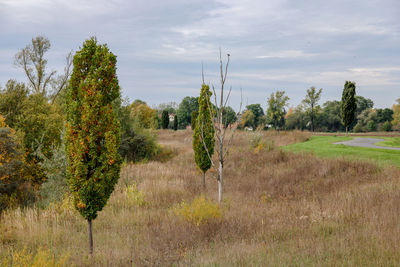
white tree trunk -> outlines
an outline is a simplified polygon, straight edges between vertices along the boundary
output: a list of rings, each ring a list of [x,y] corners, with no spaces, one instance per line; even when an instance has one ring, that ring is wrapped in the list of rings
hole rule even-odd
[[[223,165],[221,161],[219,162],[218,175],[218,202],[221,203],[222,201],[223,184]]]

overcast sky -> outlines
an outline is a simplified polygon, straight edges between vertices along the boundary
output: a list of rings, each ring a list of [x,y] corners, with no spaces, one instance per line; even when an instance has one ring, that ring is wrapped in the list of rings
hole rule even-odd
[[[171,0],[147,1],[97,0],[0,0],[0,85],[4,86],[9,78],[26,81],[22,71],[13,65],[14,55],[37,35],[45,35],[51,42],[52,46],[48,56],[48,69],[62,71],[65,56],[71,49],[76,51],[87,37],[94,36],[102,43],[107,43],[112,52],[117,55],[118,75],[123,95],[131,100],[141,99],[152,105],[171,101],[180,102],[184,96],[198,96],[201,85],[201,67],[203,62],[206,81],[217,86],[219,47],[224,54],[231,53],[231,59],[227,82],[232,88],[231,105],[237,108],[240,101],[240,88],[242,88],[244,104],[260,103],[265,110],[267,97],[276,90],[285,90],[290,99],[290,106],[298,105],[304,97],[306,89],[312,86],[323,89],[321,101],[340,99],[345,80],[356,81],[358,94],[372,99],[377,107],[391,107],[400,96],[400,0],[332,0],[328,1],[310,0],[256,0],[250,1],[240,0]]]

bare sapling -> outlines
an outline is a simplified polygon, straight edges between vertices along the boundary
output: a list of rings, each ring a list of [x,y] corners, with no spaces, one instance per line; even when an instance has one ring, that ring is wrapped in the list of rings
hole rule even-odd
[[[210,115],[212,119],[215,136],[215,140],[216,162],[213,158],[212,155],[208,149],[205,141],[203,125],[200,128],[201,139],[208,156],[211,162],[211,166],[217,171],[218,192],[218,203],[222,202],[223,188],[223,175],[224,165],[226,161],[231,144],[237,128],[229,129],[225,127],[227,118],[223,118],[223,111],[227,106],[232,89],[231,86],[225,98],[224,93],[230,58],[230,54],[227,54],[227,60],[226,64],[223,63],[221,49],[220,50],[220,92],[218,96],[214,84],[212,87],[214,98],[214,110],[211,103],[208,106]],[[240,116],[242,104],[242,97],[238,114],[238,121],[240,121]],[[203,85],[204,83],[204,72],[203,75]]]

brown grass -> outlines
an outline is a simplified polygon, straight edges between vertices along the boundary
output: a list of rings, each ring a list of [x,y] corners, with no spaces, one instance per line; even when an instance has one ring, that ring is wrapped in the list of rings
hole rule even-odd
[[[367,266],[400,265],[400,231],[398,215],[400,211],[400,170],[394,167],[382,169],[369,163],[349,161],[342,159],[320,159],[308,154],[293,154],[275,149],[254,149],[249,142],[257,133],[265,144],[273,142],[276,146],[307,140],[310,134],[299,132],[266,132],[260,133],[238,132],[225,167],[224,203],[220,206],[223,212],[222,219],[197,226],[180,218],[171,209],[183,201],[189,203],[202,193],[201,173],[195,167],[191,145],[191,131],[166,131],[159,132],[159,141],[172,149],[176,155],[168,161],[124,166],[120,180],[108,204],[94,222],[95,255],[93,259],[87,258],[87,234],[86,223],[67,203],[54,205],[45,210],[30,209],[9,211],[3,215],[0,225],[0,258],[6,259],[16,251],[26,248],[33,252],[41,248],[50,250],[56,257],[69,254],[68,264],[82,266],[191,266],[278,266],[282,265],[301,266]],[[207,198],[217,200],[217,184],[214,177],[216,173],[211,169],[207,174]],[[128,196],[127,189],[134,183],[143,196],[146,204],[140,204]]]

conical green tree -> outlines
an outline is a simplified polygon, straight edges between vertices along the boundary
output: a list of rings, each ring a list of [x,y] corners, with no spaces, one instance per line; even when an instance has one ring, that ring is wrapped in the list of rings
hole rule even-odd
[[[167,110],[163,110],[162,115],[161,121],[162,127],[162,129],[167,129],[169,124],[169,115]]]
[[[75,207],[88,222],[89,238],[89,253],[93,254],[92,222],[106,204],[119,178],[121,159],[117,150],[120,143],[120,126],[116,112],[113,108],[113,103],[120,95],[120,90],[116,73],[116,56],[110,52],[107,46],[98,44],[96,38],[92,38],[84,42],[80,51],[76,52],[73,62],[74,66],[66,101],[66,133],[65,138],[67,159],[68,157],[67,177]]]
[[[356,93],[356,87],[354,82],[346,81],[344,87],[342,95],[341,108],[342,122],[346,129],[346,134],[348,133],[348,129],[353,122],[355,118],[355,113],[357,108],[356,97],[355,99]]]
[[[199,110],[197,118],[193,135],[193,147],[195,158],[195,162],[198,167],[203,173],[203,189],[206,190],[205,175],[208,170],[212,165],[211,158],[214,152],[214,145],[215,141],[214,136],[215,133],[211,116],[214,112],[210,100],[211,93],[207,84],[203,84],[201,90],[199,101]]]

